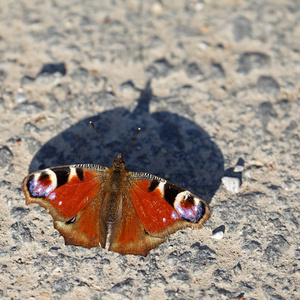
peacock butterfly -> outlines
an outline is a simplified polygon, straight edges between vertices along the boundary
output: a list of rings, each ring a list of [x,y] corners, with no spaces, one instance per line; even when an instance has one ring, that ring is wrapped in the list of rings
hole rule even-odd
[[[127,171],[123,160],[124,155],[118,154],[111,168],[101,166],[93,164],[81,164],[55,167],[36,172],[29,175],[23,180],[22,189],[26,198],[26,204],[36,203],[48,210],[54,220],[54,226],[65,239],[65,243],[89,248],[100,246],[105,249],[107,239],[109,243],[109,250],[118,252],[122,254],[147,255],[149,251],[165,241],[166,237],[178,230],[187,227],[194,227],[201,228],[204,223],[210,216],[209,206],[201,199],[183,188],[156,176],[147,173]]]

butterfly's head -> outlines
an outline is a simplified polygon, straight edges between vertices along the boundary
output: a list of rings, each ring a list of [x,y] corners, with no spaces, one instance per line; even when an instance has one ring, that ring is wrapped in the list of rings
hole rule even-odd
[[[113,163],[113,167],[117,170],[119,170],[126,169],[122,154],[119,153],[116,158],[117,159],[114,159]]]

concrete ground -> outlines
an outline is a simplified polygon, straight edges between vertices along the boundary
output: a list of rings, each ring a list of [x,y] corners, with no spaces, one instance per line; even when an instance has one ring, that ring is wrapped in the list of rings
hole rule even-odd
[[[18,0],[0,2],[0,206],[0,298],[13,299],[300,299],[300,249],[299,234],[300,210],[299,133],[300,111],[300,2],[291,0],[260,1],[256,0],[148,1],[131,0],[125,1],[59,1]],[[21,181],[30,172],[53,166],[80,163],[94,163],[111,167],[112,160],[88,123],[92,120],[113,153],[124,152],[138,126],[143,129],[125,158],[128,170],[146,172],[160,176],[188,189],[209,203],[212,214],[202,229],[183,229],[172,235],[145,257],[122,255],[99,248],[88,249],[65,245],[63,238],[53,227],[51,216],[37,204],[26,206]]]

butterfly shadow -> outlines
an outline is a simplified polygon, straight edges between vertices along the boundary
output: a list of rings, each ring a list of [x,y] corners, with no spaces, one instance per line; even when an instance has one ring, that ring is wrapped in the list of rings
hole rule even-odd
[[[80,121],[51,139],[37,152],[32,161],[29,168],[30,173],[44,168],[62,165],[85,163],[99,164],[108,167],[112,166],[112,157],[99,140],[88,121],[93,121],[101,136],[112,153],[123,153],[131,141],[138,127],[142,129],[125,158],[127,169],[131,171],[140,171],[150,173],[166,179],[189,190],[209,203],[219,186],[224,172],[224,166],[223,155],[218,147],[204,130],[192,121],[180,115],[166,111],[150,113],[149,106],[164,100],[167,104],[168,99],[157,98],[152,93],[150,80],[140,93],[140,97],[135,101],[133,110],[120,107],[101,113]],[[106,96],[100,94],[99,97]]]

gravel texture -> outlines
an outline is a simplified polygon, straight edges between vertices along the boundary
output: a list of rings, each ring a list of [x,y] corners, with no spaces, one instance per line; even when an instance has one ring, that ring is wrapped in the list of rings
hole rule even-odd
[[[299,134],[300,112],[300,2],[291,0],[260,1],[256,0],[158,1],[119,0],[111,1],[59,1],[17,0],[0,2],[0,205],[0,298],[7,299],[280,299],[300,299],[300,209]],[[145,258],[131,255],[124,256],[98,248],[88,249],[64,245],[64,240],[53,227],[51,216],[38,205],[26,206],[20,186],[24,177],[30,172],[52,166],[79,163],[95,163],[111,167],[112,160],[88,123],[91,119],[113,153],[124,152],[138,127],[143,129],[125,158],[128,170],[148,172],[167,179],[188,189],[208,202],[213,214],[201,230],[184,229],[174,234]]]

